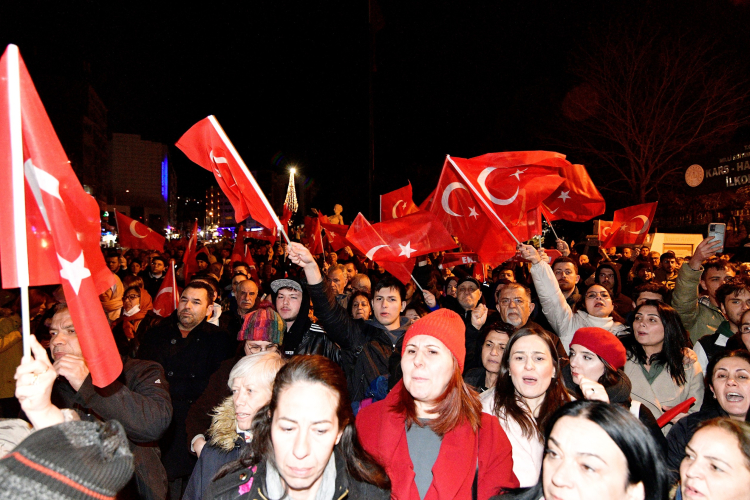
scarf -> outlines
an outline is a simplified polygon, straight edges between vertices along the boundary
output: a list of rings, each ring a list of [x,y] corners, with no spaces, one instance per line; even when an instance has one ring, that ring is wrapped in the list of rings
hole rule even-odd
[[[153,307],[152,300],[145,288],[141,288],[140,305],[135,307],[121,316],[122,320],[123,331],[128,339],[134,338],[138,326],[141,321]],[[135,312],[131,312],[137,307],[139,309]]]
[[[315,500],[332,500],[335,492],[336,472],[336,468],[334,454],[332,453],[323,473],[320,484],[315,496]],[[266,480],[266,488],[269,498],[278,498],[281,500],[291,500],[288,494],[282,498],[281,497],[284,491],[284,486],[281,480],[279,473],[270,461],[267,461]]]

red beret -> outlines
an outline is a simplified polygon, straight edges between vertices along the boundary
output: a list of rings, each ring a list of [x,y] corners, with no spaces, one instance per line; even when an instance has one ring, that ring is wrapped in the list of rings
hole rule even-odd
[[[611,366],[617,370],[622,369],[626,362],[626,350],[618,338],[610,332],[604,329],[596,327],[585,327],[577,330],[570,344],[577,344],[586,348],[608,362]]]

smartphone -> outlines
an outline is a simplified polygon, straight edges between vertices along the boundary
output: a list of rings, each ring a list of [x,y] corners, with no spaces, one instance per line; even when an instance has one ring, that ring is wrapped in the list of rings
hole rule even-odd
[[[722,223],[710,223],[708,226],[708,237],[713,237],[714,239],[713,243],[720,241],[722,246],[718,251],[718,253],[722,253],[724,249],[725,235],[726,228],[726,224]]]

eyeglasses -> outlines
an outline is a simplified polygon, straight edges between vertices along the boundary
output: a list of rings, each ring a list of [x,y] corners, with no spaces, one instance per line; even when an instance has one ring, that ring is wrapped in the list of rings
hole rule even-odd
[[[123,300],[128,300],[133,301],[140,298],[140,295],[129,295],[124,297],[123,296]]]
[[[248,349],[251,354],[254,354],[262,352],[279,352],[279,346],[276,344],[269,344],[265,346],[261,346],[256,344],[257,345],[248,345]]]
[[[512,301],[516,306],[520,306],[526,304],[527,302],[524,298],[520,297],[517,297],[512,299],[508,298],[504,298],[499,300],[500,305],[504,306],[508,306]]]

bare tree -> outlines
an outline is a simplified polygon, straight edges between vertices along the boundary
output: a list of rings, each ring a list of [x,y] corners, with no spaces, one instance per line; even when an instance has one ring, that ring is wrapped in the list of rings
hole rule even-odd
[[[640,21],[606,31],[573,57],[571,70],[581,83],[566,96],[563,105],[569,135],[565,145],[595,160],[591,170],[602,189],[628,196],[640,203],[656,199],[664,188],[680,184],[686,155],[725,142],[741,126],[749,123],[750,86],[747,77],[739,67],[742,59],[721,49],[718,42],[707,37],[695,38],[690,34]]]

